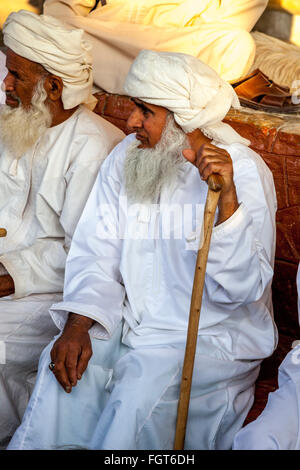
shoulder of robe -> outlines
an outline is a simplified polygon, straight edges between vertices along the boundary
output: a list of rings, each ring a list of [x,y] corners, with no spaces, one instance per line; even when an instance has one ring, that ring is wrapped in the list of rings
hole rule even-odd
[[[103,175],[106,175],[118,180],[121,180],[123,177],[123,170],[128,146],[135,140],[135,134],[128,134],[122,141],[117,144],[107,157],[103,163],[100,170]]]
[[[118,141],[122,140],[126,135],[118,128],[114,125],[109,122],[102,117],[88,109],[88,108],[82,105],[75,117],[76,121],[76,133],[86,136],[95,135],[101,136],[103,142]]]

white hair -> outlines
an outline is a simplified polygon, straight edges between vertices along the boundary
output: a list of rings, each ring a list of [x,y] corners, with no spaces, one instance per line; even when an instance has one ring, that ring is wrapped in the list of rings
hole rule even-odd
[[[144,203],[157,203],[162,189],[166,185],[170,186],[174,183],[179,167],[183,165],[186,161],[182,154],[182,150],[190,147],[189,141],[183,130],[176,125],[173,115],[171,113],[167,115],[166,124],[159,141],[154,148],[139,148],[140,143],[137,139],[127,148],[127,154],[124,166],[125,184],[126,192],[129,199],[135,202]]]
[[[0,106],[0,136],[2,145],[9,150],[14,158],[19,158],[28,150],[32,147],[41,135],[51,126],[52,116],[45,102],[47,94],[44,88],[44,77],[38,82],[33,95],[30,108],[26,109],[20,105],[16,108],[12,108],[6,105]]]

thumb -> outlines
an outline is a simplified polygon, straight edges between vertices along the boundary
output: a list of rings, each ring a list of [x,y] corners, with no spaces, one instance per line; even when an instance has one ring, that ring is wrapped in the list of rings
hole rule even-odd
[[[191,149],[184,149],[182,152],[183,156],[189,161],[192,163],[194,163],[196,159],[196,153]]]

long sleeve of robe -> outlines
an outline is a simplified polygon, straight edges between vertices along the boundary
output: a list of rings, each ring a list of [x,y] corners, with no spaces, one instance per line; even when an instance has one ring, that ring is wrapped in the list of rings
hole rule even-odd
[[[110,338],[123,316],[125,320],[123,342],[132,347],[183,341],[186,333],[195,266],[207,189],[206,183],[200,180],[198,170],[188,162],[184,164],[179,173],[174,187],[165,189],[161,195],[159,206],[130,205],[126,198],[123,179],[123,166],[127,146],[134,136],[129,136],[117,146],[103,164],[75,233],[66,265],[64,301],[51,307],[51,314],[58,327],[63,328],[69,311],[87,316],[97,321],[90,333],[97,338]],[[205,335],[232,358],[241,359],[259,359],[272,353],[276,342],[276,329],[272,319],[271,286],[273,271],[275,240],[275,220],[276,200],[272,175],[260,157],[251,150],[239,143],[224,147],[231,155],[234,166],[234,178],[240,207],[228,220],[214,228],[208,260],[199,330],[199,334]],[[171,217],[173,212],[177,212],[174,224]]]
[[[85,109],[81,109],[64,123],[49,129],[32,150],[28,151],[20,160],[15,160],[5,151],[1,156],[0,171],[1,177],[0,200],[0,214],[1,226],[7,228],[7,237],[0,240],[0,260],[14,280],[15,288],[14,299],[34,294],[62,292],[64,277],[64,266],[72,235],[97,174],[100,165],[113,146],[122,139],[123,133],[100,118],[102,125],[97,125],[99,117]]]

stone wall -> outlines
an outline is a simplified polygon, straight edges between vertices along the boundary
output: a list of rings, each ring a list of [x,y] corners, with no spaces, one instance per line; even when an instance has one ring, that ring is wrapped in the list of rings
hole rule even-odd
[[[251,141],[251,147],[260,154],[273,173],[278,203],[278,209],[276,219],[277,236],[275,269],[272,289],[275,318],[280,334],[289,336],[291,340],[300,339],[300,333],[297,309],[297,297],[296,276],[300,255],[300,126],[299,117],[266,114],[258,112],[241,112],[231,111],[228,115],[226,121],[242,135]],[[283,356],[288,351],[281,351]]]
[[[293,15],[287,11],[280,11],[271,9],[267,9],[260,18],[253,29],[254,30],[262,32],[269,35],[288,42],[290,39],[291,34],[293,25]]]

